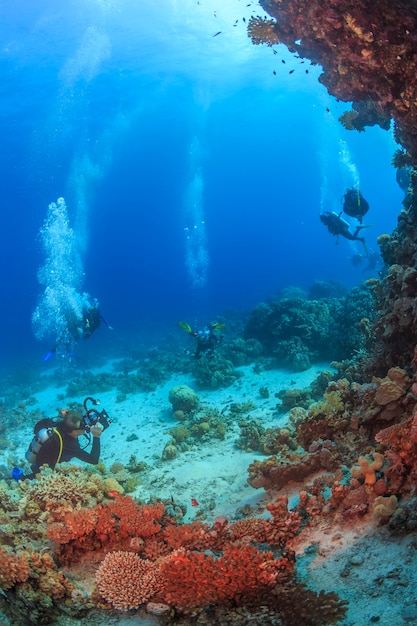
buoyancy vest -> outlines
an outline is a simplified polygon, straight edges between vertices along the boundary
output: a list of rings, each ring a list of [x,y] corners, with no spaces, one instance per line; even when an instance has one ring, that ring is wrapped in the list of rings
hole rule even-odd
[[[59,444],[59,450],[56,463],[59,463],[62,455],[63,447],[63,442],[61,433],[54,426],[54,422],[48,419],[44,419],[37,423],[34,428],[34,436],[25,454],[26,460],[32,465],[36,465],[37,456],[42,446],[50,439],[55,436],[57,437]]]

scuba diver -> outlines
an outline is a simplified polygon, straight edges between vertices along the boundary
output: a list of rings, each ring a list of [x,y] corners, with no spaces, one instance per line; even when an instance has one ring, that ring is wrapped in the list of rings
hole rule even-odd
[[[195,337],[197,343],[196,350],[193,358],[198,359],[204,356],[211,358],[213,357],[215,348],[222,340],[224,336],[221,332],[225,327],[225,323],[219,323],[217,322],[211,323],[202,330],[193,331],[190,325],[185,322],[179,321],[178,324],[184,331]]]
[[[338,238],[340,236],[352,241],[358,240],[362,242],[367,256],[368,254],[365,239],[364,237],[359,237],[358,235],[361,229],[369,227],[369,225],[358,225],[353,233],[349,232],[350,224],[341,217],[341,212],[339,215],[334,212],[325,212],[320,215],[321,221],[327,228],[330,233]]]
[[[343,197],[343,212],[347,215],[354,218],[358,219],[359,223],[362,224],[362,220],[364,216],[369,210],[369,204],[363,197],[359,190],[360,189],[350,188],[346,190],[346,191]]]
[[[53,470],[57,463],[67,462],[75,458],[87,463],[95,465],[99,462],[100,452],[100,438],[103,431],[109,426],[112,421],[105,410],[99,411],[95,408],[100,401],[87,396],[83,403],[84,413],[81,409],[59,410],[61,420],[57,422],[49,418],[42,419],[34,426],[34,437],[25,455],[26,459],[31,465],[32,474],[21,477],[30,479],[35,478],[41,466],[47,465]],[[78,439],[81,435],[86,437],[86,444],[82,448]],[[84,450],[91,442],[92,436],[92,447],[90,453]],[[87,407],[88,402],[92,402],[92,407]]]
[[[346,190],[346,192],[343,197],[343,210],[338,214],[334,212],[325,212],[320,215],[320,220],[327,228],[330,233],[337,237],[338,244],[338,237],[341,236],[351,241],[357,240],[362,242],[367,257],[368,255],[365,238],[358,235],[361,229],[369,227],[371,225],[362,225],[362,219],[369,209],[369,204],[363,197],[359,189],[351,188]],[[345,220],[341,216],[343,212],[359,221],[359,225],[355,229],[353,233],[350,232],[350,224]]]
[[[368,262],[367,266],[363,269],[363,273],[364,272],[372,271],[376,269],[381,260],[381,257],[378,251],[373,250],[369,253],[368,258]]]
[[[54,346],[48,351],[44,357],[44,362],[48,361],[59,349],[63,347],[66,354],[72,355],[72,349],[77,342],[81,339],[88,339],[99,327],[102,321],[108,329],[112,331],[112,328],[104,317],[100,312],[98,299],[91,297],[87,292],[82,295],[82,310],[80,316],[75,309],[68,310],[65,319],[67,328],[57,340]]]

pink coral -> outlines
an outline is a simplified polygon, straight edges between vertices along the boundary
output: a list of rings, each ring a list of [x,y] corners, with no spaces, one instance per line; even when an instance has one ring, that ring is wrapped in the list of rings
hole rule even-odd
[[[102,562],[96,574],[97,585],[101,595],[116,608],[120,610],[135,609],[155,596],[162,586],[162,582],[159,572],[159,567],[150,561],[139,557],[136,553],[121,551],[109,552]]]

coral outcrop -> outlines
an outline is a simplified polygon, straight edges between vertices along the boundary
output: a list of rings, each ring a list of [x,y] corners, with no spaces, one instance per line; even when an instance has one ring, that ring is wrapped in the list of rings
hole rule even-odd
[[[260,4],[273,19],[252,18],[248,26],[249,34],[255,44],[264,43],[271,46],[278,41],[300,57],[307,58],[316,64],[320,64],[323,70],[319,80],[327,87],[328,91],[342,101],[360,103],[355,106],[350,116],[344,116],[342,120],[347,127],[351,126],[360,130],[366,125],[378,124],[386,128],[390,117],[395,120],[397,141],[409,152],[413,165],[417,164],[417,87],[415,79],[417,68],[417,9],[413,4],[404,0],[372,2],[365,0],[329,0],[309,2],[308,7],[303,0],[261,0]]]
[[[351,357],[353,353],[366,345],[368,339],[360,320],[374,318],[372,295],[366,287],[357,288],[345,296],[331,297],[333,285],[322,285],[320,290],[317,284],[311,293],[318,295],[323,294],[321,298],[314,299],[284,293],[283,297],[264,302],[256,306],[251,313],[244,331],[247,339],[255,339],[263,345],[265,354],[272,358],[274,367],[287,367],[295,371],[302,371],[309,368],[313,362],[325,360],[338,360]]]

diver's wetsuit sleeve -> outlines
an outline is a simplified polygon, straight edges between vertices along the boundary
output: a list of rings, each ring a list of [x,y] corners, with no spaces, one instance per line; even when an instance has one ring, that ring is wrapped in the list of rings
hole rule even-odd
[[[100,442],[100,437],[93,437],[93,442],[91,450],[89,453],[81,449],[80,449],[73,453],[73,457],[74,457],[84,462],[95,465],[99,462],[100,453],[101,449]]]

